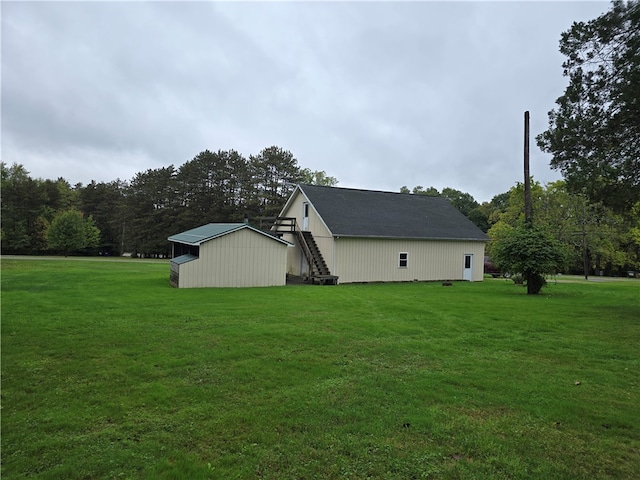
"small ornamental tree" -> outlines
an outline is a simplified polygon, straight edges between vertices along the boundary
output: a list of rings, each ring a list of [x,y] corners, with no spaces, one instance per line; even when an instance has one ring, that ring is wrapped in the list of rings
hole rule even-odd
[[[89,248],[97,246],[100,236],[100,232],[91,217],[85,220],[81,212],[72,209],[72,210],[63,211],[54,218],[47,231],[47,237],[50,247],[63,252],[65,256],[72,252],[85,248]]]
[[[516,227],[506,231],[502,231],[500,235],[493,240],[491,248],[491,255],[493,263],[499,267],[502,271],[514,274],[521,274],[527,286],[527,294],[538,294],[546,282],[545,275],[554,274],[565,267],[567,255],[564,246],[541,228],[528,225]]]

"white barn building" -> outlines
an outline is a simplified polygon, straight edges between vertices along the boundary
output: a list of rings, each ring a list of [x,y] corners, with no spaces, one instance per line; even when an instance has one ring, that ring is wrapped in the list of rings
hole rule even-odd
[[[420,195],[306,185],[298,185],[283,208],[273,229],[285,240],[296,245],[287,251],[287,273],[305,276],[317,281],[333,283],[455,280],[483,281],[484,249],[489,237],[444,198]]]

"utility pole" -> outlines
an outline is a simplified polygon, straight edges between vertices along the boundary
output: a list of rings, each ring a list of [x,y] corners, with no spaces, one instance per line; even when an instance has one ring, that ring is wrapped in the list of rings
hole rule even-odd
[[[584,222],[582,226],[583,230],[581,234],[582,236],[583,259],[584,276],[585,280],[588,280],[589,268],[589,266],[587,244],[586,235],[587,237]]]
[[[585,280],[588,280],[589,274],[589,264],[588,245],[587,238],[588,234],[586,229],[587,219],[587,200],[583,193],[579,198],[581,199],[582,207],[582,213],[580,222],[581,226],[581,231],[573,233],[570,235],[578,236],[582,237],[581,243],[582,249],[582,253],[584,276]],[[577,213],[579,206],[576,210],[576,214]]]
[[[530,227],[532,223],[531,189],[530,180],[530,173],[529,150],[530,152],[529,143],[529,111],[525,111],[524,114],[524,192],[525,214],[525,224]]]
[[[582,238],[581,244],[582,244],[583,269],[584,275],[585,280],[588,280],[589,274],[589,264],[588,253],[587,236],[586,227],[583,219],[582,227],[582,231],[571,235],[581,236]]]
[[[125,222],[123,222],[122,231],[121,246],[121,250],[120,255],[122,256],[125,252],[124,253],[125,239]]]

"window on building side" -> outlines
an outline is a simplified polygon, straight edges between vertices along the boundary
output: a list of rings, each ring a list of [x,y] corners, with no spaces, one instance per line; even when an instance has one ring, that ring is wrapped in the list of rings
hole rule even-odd
[[[398,264],[399,268],[407,268],[408,266],[408,253],[406,252],[400,252],[399,255],[399,262]]]

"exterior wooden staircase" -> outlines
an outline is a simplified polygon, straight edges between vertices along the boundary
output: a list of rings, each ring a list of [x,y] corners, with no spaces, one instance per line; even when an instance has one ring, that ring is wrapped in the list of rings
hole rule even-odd
[[[297,236],[301,245],[304,245],[303,249],[311,268],[309,270],[311,275],[330,275],[330,272],[322,255],[318,248],[314,238],[310,231],[301,231],[297,230]]]
[[[311,232],[309,231],[303,231],[297,228],[297,223],[295,218],[291,217],[278,217],[274,219],[271,229],[270,227],[271,232],[280,233],[294,233],[304,254],[308,264],[308,278],[311,283],[330,284],[337,284],[338,277],[332,275],[323,257]]]

